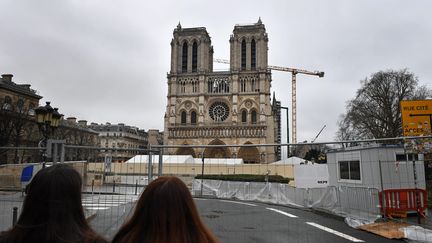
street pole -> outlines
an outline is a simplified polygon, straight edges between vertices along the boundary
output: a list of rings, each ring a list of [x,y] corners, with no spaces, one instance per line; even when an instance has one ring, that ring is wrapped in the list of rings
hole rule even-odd
[[[289,114],[288,114],[289,112],[288,107],[285,107],[281,106],[281,109],[285,109],[286,111],[286,123],[287,129],[286,127],[287,131],[287,144],[289,144]],[[287,158],[289,158],[290,152],[290,147],[291,146],[287,145]]]

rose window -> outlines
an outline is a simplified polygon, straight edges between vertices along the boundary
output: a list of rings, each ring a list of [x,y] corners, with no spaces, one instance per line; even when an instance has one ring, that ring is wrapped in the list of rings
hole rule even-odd
[[[213,120],[218,122],[226,120],[229,115],[229,108],[227,104],[223,102],[215,102],[210,106],[209,110],[209,114],[210,116]]]

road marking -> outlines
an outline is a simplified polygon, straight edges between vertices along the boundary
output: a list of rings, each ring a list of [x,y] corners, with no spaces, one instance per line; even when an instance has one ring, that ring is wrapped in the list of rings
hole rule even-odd
[[[354,242],[364,242],[364,241],[351,236],[345,234],[334,230],[324,226],[311,222],[305,222],[308,224],[319,229],[323,230],[336,235],[338,236]]]
[[[209,199],[201,198],[193,198],[196,200],[201,200],[205,201]]]
[[[82,205],[85,209],[94,210],[105,210],[113,207],[117,207],[126,204],[135,202],[138,198],[138,196],[133,195],[135,196],[92,196],[86,197],[82,199]]]
[[[292,218],[297,218],[298,216],[282,211],[277,209],[271,208],[265,208],[267,209],[281,214]]]
[[[223,200],[219,200],[219,201],[231,203],[245,205],[249,206],[253,206],[253,207],[257,206],[257,205],[249,203],[239,202],[235,201]]]
[[[85,207],[86,209],[91,210],[105,210],[110,208],[108,207]]]

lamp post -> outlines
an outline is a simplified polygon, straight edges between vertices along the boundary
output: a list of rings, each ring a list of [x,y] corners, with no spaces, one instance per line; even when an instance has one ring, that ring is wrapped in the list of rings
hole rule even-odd
[[[286,128],[287,130],[287,144],[290,144],[289,143],[289,126],[288,107],[285,107],[281,106],[281,109],[285,109],[286,111],[286,122],[287,126],[286,124],[287,128]],[[287,146],[287,158],[289,158],[290,153],[290,149],[289,145],[288,145]]]
[[[50,106],[50,102],[47,101],[45,106],[39,106],[39,107],[35,109],[36,117],[36,121],[38,125],[39,129],[42,134],[43,138],[42,139],[39,143],[39,147],[45,147],[45,150],[43,154],[42,153],[44,166],[46,161],[47,156],[47,152],[46,148],[49,137],[53,134],[55,130],[59,125],[60,120],[63,115],[58,112],[58,108],[53,108]]]

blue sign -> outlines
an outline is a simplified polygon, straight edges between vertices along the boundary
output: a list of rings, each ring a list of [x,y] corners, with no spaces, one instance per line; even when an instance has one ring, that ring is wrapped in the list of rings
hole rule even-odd
[[[33,171],[34,166],[33,165],[29,165],[31,166],[28,166],[24,168],[23,168],[21,176],[21,182],[28,182],[32,179]]]

